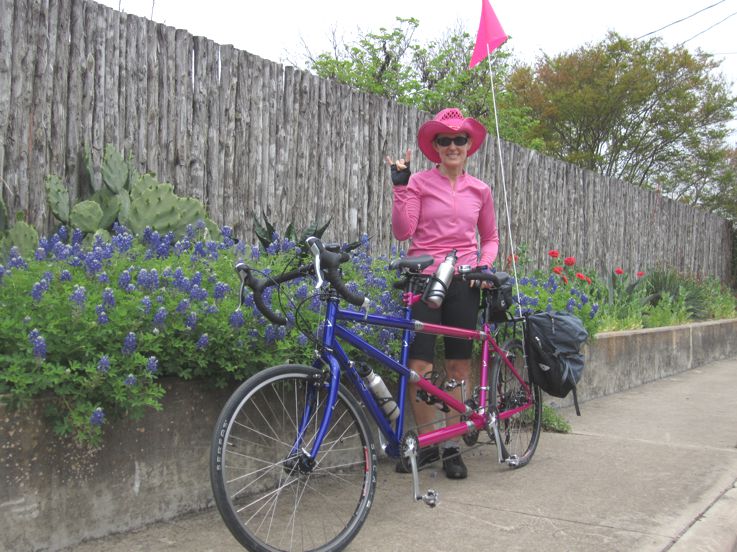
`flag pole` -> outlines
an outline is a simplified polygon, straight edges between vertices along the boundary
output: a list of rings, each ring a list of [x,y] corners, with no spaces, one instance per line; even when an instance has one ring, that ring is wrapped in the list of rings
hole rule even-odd
[[[507,228],[509,238],[514,279],[517,298],[518,313],[520,317],[522,316],[521,301],[521,296],[515,256],[515,249],[511,226],[511,221],[509,205],[507,194],[504,167],[502,155],[498,116],[495,94],[493,73],[490,47],[487,41],[486,47],[487,51],[487,60],[488,64],[491,88],[495,127],[497,148],[505,209]]]

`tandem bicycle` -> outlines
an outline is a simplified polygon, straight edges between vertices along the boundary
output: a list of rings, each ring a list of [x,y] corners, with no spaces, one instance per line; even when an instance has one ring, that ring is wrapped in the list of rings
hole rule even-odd
[[[436,490],[421,491],[418,464],[419,450],[460,436],[468,446],[495,444],[498,461],[516,469],[527,464],[536,450],[541,426],[542,407],[541,390],[530,381],[524,353],[524,319],[507,313],[501,323],[491,311],[492,299],[509,275],[474,270],[454,277],[491,283],[482,293],[482,328],[471,330],[411,320],[410,306],[431,277],[421,272],[434,262],[429,255],[400,258],[389,265],[400,272],[400,282],[404,292],[404,317],[371,313],[371,300],[345,283],[340,266],[351,257],[336,246],[325,246],[317,237],[306,240],[314,259],[289,272],[261,277],[243,262],[235,266],[241,281],[241,306],[249,288],[257,308],[273,324],[286,324],[286,317],[274,311],[263,296],[266,289],[298,278],[315,277],[325,309],[312,365],[283,364],[260,371],[241,384],[226,403],[216,423],[210,455],[210,475],[215,502],[227,527],[242,546],[253,551],[296,550],[343,550],[359,532],[372,506],[377,480],[377,450],[365,411],[374,420],[385,455],[400,460],[412,475],[412,499],[435,507],[439,498]],[[407,368],[408,347],[413,331],[480,341],[479,384],[468,390],[465,382],[437,382]],[[406,390],[410,381],[418,387],[418,399],[457,412],[458,422],[439,429],[427,428],[405,429]],[[401,357],[398,361],[370,344],[350,328],[352,322],[402,330]],[[396,397],[376,396],[369,382],[375,365],[398,374]],[[343,345],[371,359],[371,364],[352,360]],[[341,308],[341,299],[361,309],[357,310]],[[461,401],[449,391],[461,385]]]

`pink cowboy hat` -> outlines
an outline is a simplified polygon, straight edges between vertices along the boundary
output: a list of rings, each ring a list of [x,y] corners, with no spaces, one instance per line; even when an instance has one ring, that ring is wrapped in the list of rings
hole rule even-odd
[[[443,133],[466,133],[471,140],[471,146],[466,155],[470,156],[480,148],[487,134],[486,129],[479,122],[472,118],[464,118],[460,110],[456,108],[448,108],[441,111],[431,120],[424,123],[418,131],[418,146],[425,156],[434,163],[440,163],[440,156],[433,146],[433,142],[437,135]]]

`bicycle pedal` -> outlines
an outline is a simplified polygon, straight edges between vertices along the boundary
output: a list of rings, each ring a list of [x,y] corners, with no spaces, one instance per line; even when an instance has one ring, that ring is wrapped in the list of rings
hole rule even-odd
[[[422,502],[431,508],[434,508],[437,504],[439,500],[439,493],[432,489],[428,489],[426,493],[422,498]]]

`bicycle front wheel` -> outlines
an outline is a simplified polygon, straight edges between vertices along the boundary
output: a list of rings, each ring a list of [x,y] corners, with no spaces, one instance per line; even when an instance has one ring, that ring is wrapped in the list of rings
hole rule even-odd
[[[341,386],[328,430],[316,458],[311,460],[308,455],[323,417],[329,389],[321,371],[307,366],[285,365],[270,368],[252,377],[240,386],[227,402],[217,422],[211,450],[210,473],[215,502],[225,523],[233,535],[246,549],[259,551],[288,550],[342,550],[356,535],[366,518],[372,503],[376,481],[376,453],[368,423],[356,400]]]
[[[540,434],[542,414],[542,399],[539,387],[531,382],[530,375],[525,362],[523,346],[521,341],[515,339],[505,343],[502,347],[514,369],[514,372],[498,355],[494,360],[492,377],[491,404],[497,413],[500,442],[496,444],[501,448],[503,457],[511,468],[522,467],[530,461],[536,449]]]

